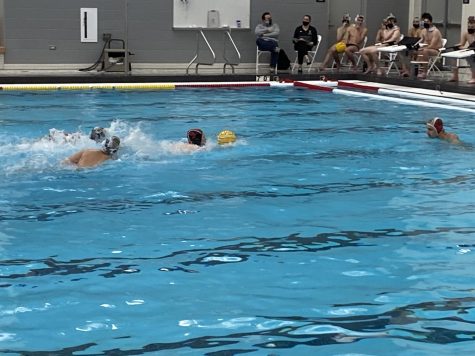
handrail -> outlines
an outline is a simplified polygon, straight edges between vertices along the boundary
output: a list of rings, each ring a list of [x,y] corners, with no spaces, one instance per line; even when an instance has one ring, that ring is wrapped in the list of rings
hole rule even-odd
[[[189,69],[194,62],[198,59],[198,61],[195,68],[195,73],[198,74],[198,67],[200,64],[205,65],[212,65],[215,63],[216,57],[215,53],[209,43],[204,33],[202,28],[198,28],[199,32],[197,34],[197,48],[195,56],[193,58],[188,65],[186,69],[186,74],[190,73],[189,72]],[[201,62],[199,61],[200,53],[200,39],[201,37],[204,41],[208,49],[212,56],[212,61],[208,62]]]
[[[241,55],[235,43],[232,38],[230,29],[229,29],[225,31],[224,36],[224,42],[223,57],[225,61],[225,63],[223,67],[223,74],[227,73],[226,72],[226,65],[230,65],[232,69],[232,73],[234,74],[235,70],[234,66],[240,64],[241,56]],[[234,52],[237,56],[237,62],[232,62],[227,58],[226,53],[226,43],[227,41],[231,43],[233,47],[234,51]]]

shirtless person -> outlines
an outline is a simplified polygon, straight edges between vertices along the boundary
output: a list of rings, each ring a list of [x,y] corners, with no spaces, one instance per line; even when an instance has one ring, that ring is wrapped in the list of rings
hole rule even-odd
[[[394,15],[390,14],[385,20],[386,24],[386,30],[383,31],[383,35],[382,42],[369,47],[364,48],[360,52],[367,65],[368,70],[364,73],[367,74],[376,71],[378,75],[382,74],[379,66],[378,49],[381,47],[392,45],[399,42],[401,33],[399,27],[396,23],[396,19]]]
[[[442,36],[440,31],[434,26],[432,22],[433,19],[430,13],[424,13],[421,17],[423,24],[424,28],[421,32],[421,42],[424,46],[419,49],[417,59],[418,61],[427,62],[429,57],[436,56],[439,52],[439,50],[442,46]],[[423,67],[421,65],[418,77],[420,79],[425,79],[427,76],[427,66]]]
[[[351,26],[349,28],[347,32],[348,34],[346,47],[345,52],[349,61],[351,62],[352,66],[352,70],[356,70],[356,63],[354,53],[360,50],[360,47],[363,45],[364,39],[367,35],[368,30],[364,23],[364,15],[357,15],[355,18],[355,23]]]
[[[93,167],[98,165],[109,159],[115,159],[116,155],[120,145],[120,139],[115,136],[110,137],[112,138],[106,140],[102,149],[88,149],[82,150],[71,156],[65,160],[65,163],[73,164],[80,168],[89,167]]]
[[[341,42],[347,43],[348,30],[350,26],[350,14],[345,14],[342,19],[342,24],[337,30],[336,43],[329,48],[327,52],[324,60],[321,67],[322,69],[326,68],[332,59],[335,60],[338,69],[340,66],[340,62],[339,55],[337,49],[337,44]]]
[[[439,117],[437,117],[433,119],[426,123],[427,131],[427,135],[431,138],[437,138],[448,141],[448,142],[457,144],[461,142],[460,141],[457,135],[453,133],[446,132],[444,129],[443,122]]]
[[[467,32],[462,33],[460,43],[454,46],[460,50],[464,48],[467,44],[469,46],[475,44],[475,17],[473,16],[468,17]],[[472,77],[468,82],[470,84],[475,84],[475,59],[471,56],[466,58],[466,59],[470,66]],[[458,82],[459,78],[459,69],[457,66],[453,66],[452,73],[452,78],[448,81],[453,82]]]

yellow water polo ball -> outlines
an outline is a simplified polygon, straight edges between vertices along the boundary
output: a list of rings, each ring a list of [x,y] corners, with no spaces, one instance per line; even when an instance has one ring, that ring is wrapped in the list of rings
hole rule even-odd
[[[341,53],[345,51],[346,49],[346,44],[343,42],[338,42],[337,44],[336,42],[335,48],[336,46],[336,51],[339,53]]]
[[[217,136],[218,145],[219,144],[225,144],[232,143],[236,141],[236,136],[234,132],[229,130],[222,130]]]

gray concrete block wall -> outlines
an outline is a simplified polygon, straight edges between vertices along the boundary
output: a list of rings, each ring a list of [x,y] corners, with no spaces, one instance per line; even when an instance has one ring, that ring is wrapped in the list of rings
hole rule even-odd
[[[0,0],[0,7],[3,3],[4,24],[5,64],[25,65],[44,64],[91,64],[97,59],[103,46],[102,33],[111,33],[114,38],[125,38],[125,0]],[[127,15],[129,48],[135,54],[132,58],[133,63],[141,63],[186,65],[194,56],[196,49],[196,31],[180,29],[173,29],[173,0],[129,0]],[[270,11],[281,29],[280,45],[288,54],[290,58],[295,58],[291,40],[295,27],[299,25],[304,14],[311,14],[312,23],[323,37],[318,59],[322,59],[328,47],[334,42],[333,38],[328,38],[329,28],[329,0],[322,2],[311,0],[251,0],[250,16],[250,29],[233,30],[232,35],[242,55],[241,63],[255,63],[255,43],[254,28],[260,21],[261,14],[265,11]],[[403,29],[407,28],[407,16],[409,0],[394,1],[390,0],[360,0],[368,12],[367,17],[370,34],[369,44],[373,42],[374,35],[382,17],[391,11],[398,16]],[[99,41],[95,43],[80,43],[80,11],[82,7],[98,7],[98,27]],[[206,31],[207,35],[218,56],[217,62],[222,62],[223,34],[218,31]],[[50,50],[50,46],[55,46],[56,50]]]
[[[5,59],[6,64],[20,64],[93,63],[99,55],[103,44],[101,40],[102,33],[112,33],[114,38],[125,38],[125,0],[77,0],[73,1],[55,0],[5,0],[4,8],[5,18],[5,44],[7,48]],[[128,30],[129,48],[135,54],[132,60],[137,63],[188,63],[194,55],[196,48],[196,32],[191,30],[173,29],[173,0],[128,0]],[[251,29],[242,29],[231,32],[242,56],[241,63],[251,63],[255,61],[255,44],[254,29],[263,11],[271,11],[281,28],[281,46],[293,57],[293,50],[291,40],[294,29],[301,21],[303,14],[310,13],[314,19],[313,23],[324,36],[327,28],[328,3],[317,3],[313,0],[278,1],[272,0],[251,0]],[[99,20],[98,27],[99,43],[81,43],[79,12],[81,7],[97,7]],[[220,58],[224,42],[222,33],[207,31],[207,35]],[[55,46],[57,50],[49,50],[50,46]]]

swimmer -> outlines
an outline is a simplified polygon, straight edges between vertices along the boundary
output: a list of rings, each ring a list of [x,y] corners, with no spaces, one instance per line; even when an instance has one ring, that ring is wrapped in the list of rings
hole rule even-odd
[[[106,131],[104,128],[100,127],[96,127],[91,130],[91,132],[89,138],[97,143],[99,143],[103,142],[106,138]]]
[[[446,132],[443,126],[443,122],[441,118],[437,117],[426,123],[427,131],[427,135],[431,138],[439,138],[443,140],[445,140],[451,143],[460,143],[460,141],[457,135],[453,133]]]
[[[102,149],[88,149],[82,150],[76,153],[65,160],[65,163],[73,164],[79,167],[91,167],[96,166],[102,163],[107,160],[112,159],[116,159],[116,155],[120,145],[120,139],[113,135],[110,139],[106,139]]]
[[[81,140],[81,134],[82,133],[78,132],[69,133],[62,130],[57,130],[59,129],[51,128],[53,129],[49,129],[49,132],[47,137],[48,141],[51,141],[57,143],[63,144],[67,143],[71,143],[73,144]]]
[[[222,130],[217,136],[217,141],[219,145],[234,143],[236,140],[236,136],[234,132],[229,130]]]
[[[205,145],[206,143],[206,138],[204,132],[200,129],[191,129],[187,131],[187,136],[188,142],[189,144],[196,145],[201,147]]]

